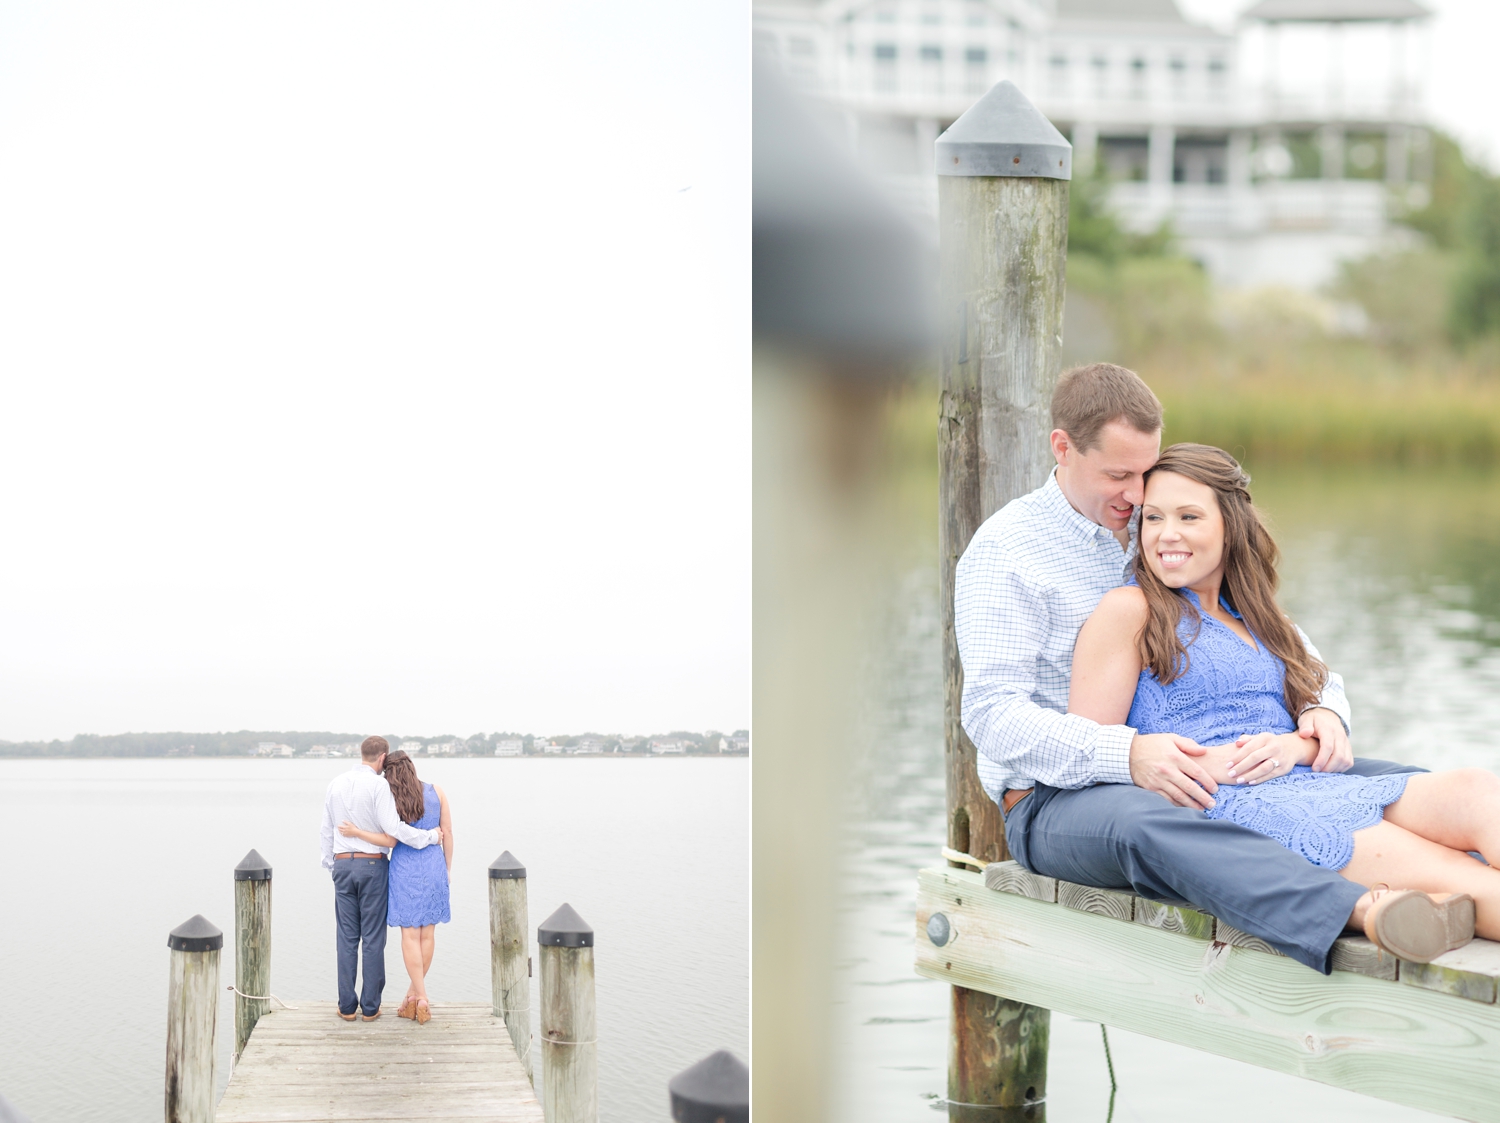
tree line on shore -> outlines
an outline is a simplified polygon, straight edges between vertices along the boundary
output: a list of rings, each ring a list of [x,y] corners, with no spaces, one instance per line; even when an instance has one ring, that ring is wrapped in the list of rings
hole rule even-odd
[[[126,733],[110,735],[80,734],[68,740],[13,742],[0,741],[0,757],[86,758],[91,757],[188,757],[293,756],[354,756],[365,734],[327,731],[239,731],[213,732]],[[393,746],[420,744],[422,754],[466,756],[573,754],[608,755],[744,755],[748,753],[748,730],[723,733],[713,729],[705,732],[681,731],[645,736],[586,734],[544,736],[507,732],[454,736],[417,737],[383,734]]]
[[[1416,191],[1391,190],[1389,208],[1397,233],[1386,250],[1342,265],[1337,275],[1316,294],[1273,287],[1234,290],[1215,285],[1168,225],[1146,234],[1127,231],[1109,208],[1107,179],[1082,176],[1071,184],[1064,365],[1103,360],[1122,363],[1140,372],[1166,406],[1165,442],[1200,441],[1229,449],[1247,463],[1500,465],[1500,176],[1466,155],[1453,138],[1434,134],[1433,182]]]

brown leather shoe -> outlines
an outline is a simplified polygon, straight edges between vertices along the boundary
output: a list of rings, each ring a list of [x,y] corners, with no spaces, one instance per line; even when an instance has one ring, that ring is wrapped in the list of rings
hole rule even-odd
[[[343,1020],[351,1022],[356,1020],[357,1014],[355,1011],[345,1015],[342,1011],[337,1011],[339,1017]]]
[[[1466,894],[1448,894],[1432,895],[1413,890],[1377,891],[1364,920],[1365,935],[1381,950],[1408,962],[1427,963],[1447,952],[1463,946],[1474,938],[1475,906],[1472,897]]]
[[[428,1005],[425,1000],[418,1000],[415,1006],[414,1018],[418,1024],[426,1024],[431,1018],[430,1010]]]
[[[407,996],[398,1009],[397,1016],[404,1019],[411,1019],[415,1017],[416,1001],[413,997]]]
[[[363,1021],[368,1022],[376,1020],[381,1016],[381,1011],[378,1007],[377,1010],[373,1015],[361,1015]]]

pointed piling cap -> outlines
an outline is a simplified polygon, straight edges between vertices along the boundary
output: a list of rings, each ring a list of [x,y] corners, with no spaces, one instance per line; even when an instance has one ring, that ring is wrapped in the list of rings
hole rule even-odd
[[[749,1123],[748,1068],[729,1051],[720,1050],[698,1062],[669,1080],[671,1116],[676,1123]]]
[[[488,871],[490,879],[527,879],[526,867],[507,850],[489,866]]]
[[[268,862],[256,850],[252,848],[234,869],[233,877],[235,881],[272,880],[272,870]]]
[[[171,950],[197,952],[223,949],[223,932],[200,914],[186,921],[170,932],[168,945]]]
[[[594,931],[569,904],[564,903],[539,926],[537,938],[539,946],[594,947]]]
[[[953,176],[1010,176],[1071,180],[1072,145],[1011,81],[1001,81],[976,102],[939,137],[935,145],[937,174]]]

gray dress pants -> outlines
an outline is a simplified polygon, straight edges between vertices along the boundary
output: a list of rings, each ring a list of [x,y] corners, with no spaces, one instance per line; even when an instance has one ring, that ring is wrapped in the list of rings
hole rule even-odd
[[[339,1011],[347,1016],[359,1008],[368,1017],[379,1011],[385,980],[385,948],[387,932],[388,864],[384,858],[370,859],[360,857],[335,861],[332,876],[334,885],[337,929],[337,974]],[[356,999],[356,973],[362,957],[362,987]]]
[[[1011,856],[1034,873],[1095,887],[1129,891],[1149,899],[1186,902],[1266,941],[1289,957],[1329,974],[1331,949],[1365,887],[1315,865],[1266,836],[1225,821],[1208,819],[1201,810],[1178,807],[1157,793],[1127,784],[1101,784],[1079,789],[1058,789],[1040,785],[1014,805],[1004,824]],[[1377,760],[1357,759],[1351,773],[1368,775],[1426,770]]]

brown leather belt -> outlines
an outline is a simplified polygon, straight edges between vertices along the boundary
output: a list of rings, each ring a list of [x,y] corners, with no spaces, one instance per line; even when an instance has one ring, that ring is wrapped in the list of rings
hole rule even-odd
[[[1019,801],[1032,793],[1034,788],[1014,789],[1004,791],[1001,802],[1004,813],[1008,814]]]
[[[386,856],[381,853],[348,852],[344,853],[338,853],[334,855],[335,860],[352,859],[359,858],[377,860],[386,860]]]

